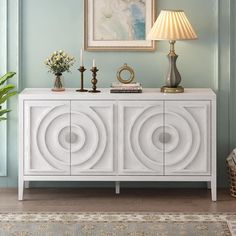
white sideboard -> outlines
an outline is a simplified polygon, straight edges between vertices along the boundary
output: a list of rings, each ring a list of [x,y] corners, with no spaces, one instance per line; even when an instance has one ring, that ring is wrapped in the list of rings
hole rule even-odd
[[[102,89],[100,94],[78,93],[69,88],[66,92],[52,92],[48,89],[25,89],[19,96],[19,175],[18,196],[19,200],[23,200],[23,187],[31,181],[114,181],[116,185],[116,192],[119,193],[119,183],[123,181],[187,181],[206,182],[210,185],[212,193],[212,200],[216,202],[216,96],[211,89],[188,89],[182,94],[161,94],[158,89],[144,89],[142,94],[111,94],[108,89]]]

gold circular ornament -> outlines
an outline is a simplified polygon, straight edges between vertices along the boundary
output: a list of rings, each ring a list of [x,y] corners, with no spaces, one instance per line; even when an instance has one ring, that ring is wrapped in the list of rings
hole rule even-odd
[[[122,67],[118,69],[117,74],[117,78],[120,82],[124,84],[128,84],[132,82],[135,78],[135,74],[133,69],[126,64],[128,63],[125,63],[123,67],[122,65]],[[128,79],[122,77],[122,73],[124,72],[128,72],[129,74]]]

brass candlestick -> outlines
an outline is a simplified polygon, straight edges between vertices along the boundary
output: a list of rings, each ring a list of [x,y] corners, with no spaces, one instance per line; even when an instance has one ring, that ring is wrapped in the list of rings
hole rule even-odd
[[[92,90],[91,90],[88,92],[95,93],[99,93],[102,91],[97,90],[97,85],[96,87],[98,80],[96,79],[97,73],[99,70],[98,71],[97,67],[92,67],[91,71],[93,76],[92,81],[91,79],[92,86]]]
[[[78,69],[81,73],[81,88],[75,91],[78,92],[86,92],[89,90],[84,89],[84,72],[87,70],[83,67],[85,66],[80,66],[80,68]]]

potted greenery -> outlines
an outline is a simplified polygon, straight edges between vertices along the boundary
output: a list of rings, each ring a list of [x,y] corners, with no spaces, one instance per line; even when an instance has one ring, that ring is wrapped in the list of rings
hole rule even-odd
[[[70,67],[73,66],[75,59],[75,58],[70,56],[62,50],[61,50],[53,52],[46,60],[45,63],[48,68],[49,68],[49,72],[53,73],[55,76],[54,88],[51,90],[57,92],[64,91],[65,89],[63,86],[63,85],[61,77],[64,72],[70,72]]]
[[[16,91],[11,91],[16,87],[13,85],[9,84],[5,84],[6,81],[13,77],[16,73],[14,72],[9,72],[4,75],[5,76],[0,77],[0,122],[7,119],[6,117],[2,117],[7,113],[11,111],[8,109],[2,109],[2,106],[7,100],[9,98],[17,93]]]

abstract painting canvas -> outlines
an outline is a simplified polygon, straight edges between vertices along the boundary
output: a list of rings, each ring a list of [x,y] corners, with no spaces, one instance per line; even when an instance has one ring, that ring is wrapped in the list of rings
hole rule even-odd
[[[155,49],[154,42],[146,39],[146,35],[150,30],[155,19],[155,0],[84,0],[85,10],[84,8],[85,16],[85,49],[92,51],[104,51],[108,50],[113,51],[123,50],[128,51],[152,51]]]

